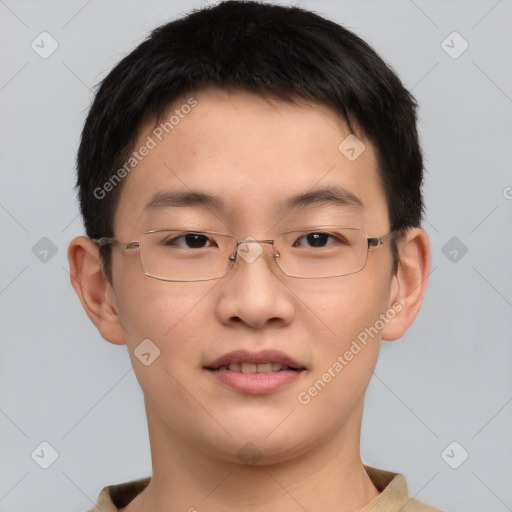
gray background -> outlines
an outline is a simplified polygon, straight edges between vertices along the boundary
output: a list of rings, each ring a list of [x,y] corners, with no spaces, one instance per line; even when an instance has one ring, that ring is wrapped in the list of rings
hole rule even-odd
[[[448,511],[512,510],[511,462],[512,378],[512,309],[511,230],[512,196],[511,149],[512,131],[511,0],[451,1],[303,1],[299,4],[331,18],[362,36],[391,64],[419,101],[421,134],[427,169],[425,192],[428,208],[425,225],[432,239],[433,269],[424,306],[415,324],[401,340],[383,344],[381,356],[367,394],[362,436],[362,461],[380,468],[404,473],[412,496]],[[0,72],[0,218],[3,239],[0,301],[2,328],[0,371],[0,511],[84,511],[92,507],[102,486],[151,475],[151,463],[142,394],[131,368],[126,346],[115,346],[103,341],[87,318],[69,282],[66,249],[71,237],[84,233],[74,195],[74,161],[79,135],[92,96],[90,89],[153,28],[203,3],[199,1],[28,1],[0,0],[1,67]],[[42,31],[48,31],[60,47],[46,60],[30,47]],[[59,455],[49,469],[42,469],[30,456],[46,440]],[[458,31],[470,47],[456,58],[465,42],[450,33]],[[466,450],[470,457],[461,465]]]

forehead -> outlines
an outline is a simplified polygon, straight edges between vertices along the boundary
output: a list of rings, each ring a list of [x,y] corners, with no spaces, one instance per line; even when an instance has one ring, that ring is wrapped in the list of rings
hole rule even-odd
[[[380,211],[380,216],[387,216],[387,209],[377,170],[373,145],[364,139],[358,142],[336,113],[325,105],[309,102],[289,103],[243,91],[230,92],[212,87],[194,92],[174,102],[164,115],[161,123],[150,122],[143,126],[133,149],[140,154],[124,181],[114,221],[115,231],[125,230],[127,225],[136,230],[150,212],[176,209],[181,206],[230,219],[230,225],[247,221],[267,226],[287,209],[306,206],[307,201],[301,203],[299,195],[316,192],[320,187],[355,201],[345,201],[346,210],[357,211],[359,216]],[[189,196],[186,204],[167,199],[173,195]],[[205,206],[204,198],[208,195],[215,200]],[[189,199],[198,191],[197,201]],[[332,205],[335,201],[326,201],[323,205]],[[316,201],[315,208],[322,202]]]

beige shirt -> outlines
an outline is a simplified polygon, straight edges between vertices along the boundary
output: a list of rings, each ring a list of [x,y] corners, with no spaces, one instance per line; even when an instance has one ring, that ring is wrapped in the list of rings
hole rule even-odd
[[[375,487],[380,491],[379,495],[359,512],[443,512],[439,509],[432,507],[409,497],[407,482],[403,475],[382,470],[364,465],[366,470]],[[122,508],[128,505],[149,483],[151,477],[146,478],[115,485],[104,487],[99,496],[96,506],[87,512],[118,512],[118,508]]]

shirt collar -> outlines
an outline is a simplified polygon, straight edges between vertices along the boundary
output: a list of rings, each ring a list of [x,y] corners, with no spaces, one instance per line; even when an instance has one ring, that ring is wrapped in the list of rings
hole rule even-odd
[[[380,494],[364,507],[360,512],[392,512],[401,510],[412,499],[409,498],[407,482],[404,476],[400,474],[378,469],[371,466],[365,465],[364,467],[367,473]],[[108,486],[103,488],[100,494],[95,508],[88,512],[118,512],[118,508],[122,508],[126,506],[139,494],[144,490],[151,480],[151,476],[145,478],[131,481],[124,483]]]

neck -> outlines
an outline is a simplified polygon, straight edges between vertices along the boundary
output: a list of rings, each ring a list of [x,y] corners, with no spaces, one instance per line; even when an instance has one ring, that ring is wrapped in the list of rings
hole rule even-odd
[[[221,460],[218,455],[210,454],[204,449],[173,438],[172,434],[160,423],[154,411],[146,405],[152,453],[153,471],[150,485],[121,512],[144,512],[155,510],[201,512],[250,510],[254,512],[277,510],[284,512],[296,512],[300,510],[329,510],[335,512],[353,512],[362,508],[379,494],[365,470],[360,457],[359,443],[362,409],[340,429],[317,445],[288,456],[281,454],[275,463],[262,464],[255,460],[255,464]]]

